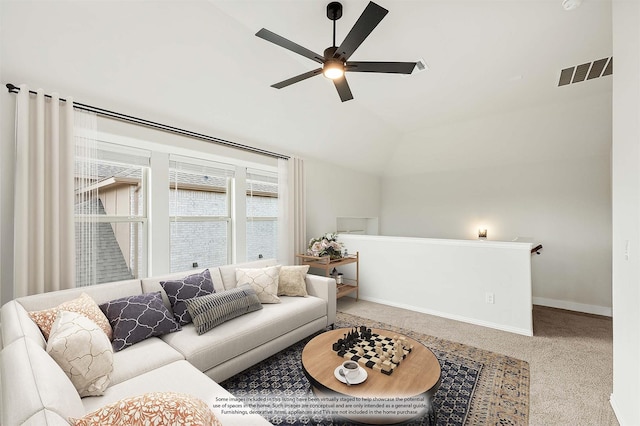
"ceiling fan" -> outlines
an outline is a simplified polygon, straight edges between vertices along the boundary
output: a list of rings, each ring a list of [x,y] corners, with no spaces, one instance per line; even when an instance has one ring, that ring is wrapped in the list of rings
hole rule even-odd
[[[321,67],[277,83],[270,86],[275,88],[280,89],[322,73],[326,77],[332,80],[343,103],[354,98],[345,77],[345,72],[363,72],[411,74],[417,62],[371,62],[347,61],[355,51],[387,14],[388,10],[372,2],[369,3],[340,46],[336,47],[336,21],[342,17],[342,5],[338,2],[332,2],[327,5],[327,17],[333,21],[333,45],[324,50],[324,55],[320,55],[264,28],[257,32],[256,36],[296,53],[321,64]]]

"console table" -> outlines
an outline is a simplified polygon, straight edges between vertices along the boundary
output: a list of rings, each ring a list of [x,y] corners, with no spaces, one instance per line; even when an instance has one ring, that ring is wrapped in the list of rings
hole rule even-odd
[[[324,270],[324,275],[328,277],[330,276],[330,271],[334,268],[345,265],[355,263],[356,269],[355,279],[351,279],[343,278],[343,282],[337,285],[336,297],[340,298],[348,294],[355,292],[357,302],[359,295],[359,252],[339,259],[331,260],[329,256],[319,257],[301,254],[297,254],[296,257],[299,258],[302,265],[308,265],[312,268]]]

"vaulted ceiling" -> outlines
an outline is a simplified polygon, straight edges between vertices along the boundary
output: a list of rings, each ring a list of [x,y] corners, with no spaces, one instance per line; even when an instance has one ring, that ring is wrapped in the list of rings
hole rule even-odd
[[[185,127],[235,141],[302,156],[322,158],[380,175],[405,136],[490,115],[546,105],[570,105],[580,99],[611,94],[611,76],[557,88],[561,69],[612,55],[611,0],[584,0],[576,10],[564,11],[559,0],[377,0],[389,13],[350,59],[364,61],[425,61],[430,69],[407,76],[365,73],[346,74],[355,99],[342,104],[331,82],[320,75],[277,91],[269,85],[318,67],[313,62],[254,36],[263,27],[319,53],[331,45],[332,23],[326,16],[326,1],[256,0],[195,0],[191,1],[93,2],[54,1],[44,2],[1,2],[2,83],[24,83],[73,95],[80,101]],[[336,22],[338,45],[369,2],[362,0],[344,0],[344,16]]]

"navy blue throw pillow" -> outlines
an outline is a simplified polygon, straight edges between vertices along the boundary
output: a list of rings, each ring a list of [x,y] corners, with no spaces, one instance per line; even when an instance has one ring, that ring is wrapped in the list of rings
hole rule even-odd
[[[153,336],[158,336],[181,330],[181,325],[175,321],[163,302],[160,291],[152,293],[147,293],[121,298],[99,305],[108,320],[113,330],[112,346],[115,352],[119,351],[129,346]]]

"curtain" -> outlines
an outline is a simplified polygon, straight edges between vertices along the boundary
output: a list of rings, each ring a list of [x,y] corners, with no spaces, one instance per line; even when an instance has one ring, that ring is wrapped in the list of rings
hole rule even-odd
[[[74,204],[73,169],[74,160],[73,127],[74,113],[72,99],[68,98],[66,103],[61,103],[57,94],[53,94],[50,100],[46,100],[42,90],[38,90],[35,98],[30,97],[28,85],[20,85],[16,106],[14,237],[14,297],[23,296],[74,287],[75,259],[74,226],[73,212]]]
[[[279,260],[284,264],[295,264],[295,254],[306,253],[306,205],[304,171],[304,162],[301,158],[292,157],[288,160],[278,159],[279,217],[278,227],[279,233]]]

